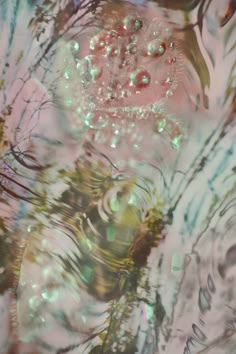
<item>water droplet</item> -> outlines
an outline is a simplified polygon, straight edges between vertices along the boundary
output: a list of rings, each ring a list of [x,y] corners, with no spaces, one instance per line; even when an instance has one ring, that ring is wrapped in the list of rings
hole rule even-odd
[[[151,77],[148,71],[146,69],[131,73],[130,78],[130,86],[134,86],[135,88],[139,89],[147,87],[150,83],[151,81]]]
[[[140,18],[136,15],[129,15],[124,18],[123,23],[124,29],[125,29],[127,33],[133,33],[139,31],[143,26],[143,22],[141,18]]]
[[[160,40],[159,39],[155,39],[148,43],[147,48],[147,55],[151,56],[152,57],[156,57],[161,56],[165,53],[166,49],[166,45]]]
[[[85,125],[92,129],[101,129],[107,126],[109,118],[109,117],[106,113],[100,112],[88,112],[86,116],[84,121]]]

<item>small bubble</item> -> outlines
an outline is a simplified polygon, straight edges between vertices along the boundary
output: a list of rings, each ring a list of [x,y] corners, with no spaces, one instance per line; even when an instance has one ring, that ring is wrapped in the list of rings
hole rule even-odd
[[[104,49],[106,44],[105,37],[100,34],[97,35],[90,39],[90,49],[93,50],[100,50]]]
[[[144,88],[148,86],[149,85],[151,81],[151,77],[148,71],[146,70],[139,70],[141,71],[131,73],[130,78],[130,86],[133,86],[137,88],[138,89]]]
[[[158,39],[155,39],[148,43],[147,48],[147,54],[152,57],[156,57],[160,56],[164,54],[166,50],[166,46],[163,42]]]
[[[109,92],[107,96],[107,100],[108,102],[113,101],[117,99],[117,94],[114,92]]]
[[[118,35],[117,31],[113,30],[110,30],[108,33],[107,37],[109,38],[107,39],[117,39],[119,35]]]
[[[181,142],[183,138],[183,135],[181,134],[173,138],[171,144],[172,142],[172,146],[176,149],[179,149],[180,147]]]
[[[167,90],[166,93],[166,97],[169,97],[173,95],[173,91],[171,90]]]
[[[135,15],[129,15],[124,18],[123,23],[124,29],[129,33],[133,33],[138,31],[143,27],[143,23],[142,19]]]
[[[161,32],[161,28],[159,19],[155,18],[154,18],[151,22],[148,28],[148,29],[147,33],[149,38],[151,37],[152,38],[156,38],[160,36]]]
[[[127,45],[126,50],[129,54],[136,54],[137,52],[137,45],[135,43],[131,43]]]
[[[82,83],[91,82],[97,81],[102,75],[103,71],[102,67],[99,65],[98,64],[98,60],[95,56],[91,55],[89,55],[82,59],[83,60],[78,61],[76,66],[81,78],[81,81]]]
[[[114,45],[111,45],[107,47],[107,53],[108,57],[112,58],[118,56],[120,53],[120,49],[118,48]]]
[[[90,76],[92,79],[92,81],[96,81],[97,80],[101,77],[103,69],[98,66],[91,66],[90,69]]]
[[[94,112],[88,112],[86,116],[84,121],[85,125],[92,129],[101,129],[107,126],[109,118],[109,116],[108,115],[104,113]]]
[[[161,132],[159,133],[163,132],[166,126],[166,119],[163,119],[157,122],[157,126],[158,132]]]
[[[170,84],[173,82],[172,78],[171,77],[167,77],[165,81],[165,83]]]

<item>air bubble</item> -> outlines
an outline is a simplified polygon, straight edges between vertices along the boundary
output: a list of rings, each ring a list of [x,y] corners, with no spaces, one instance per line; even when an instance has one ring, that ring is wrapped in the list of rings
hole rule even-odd
[[[85,125],[92,129],[101,129],[107,126],[109,118],[109,116],[105,113],[93,112],[95,113],[89,112],[86,116],[84,121]]]
[[[173,138],[171,144],[172,142],[172,146],[176,149],[179,149],[180,147],[181,142],[183,138],[183,135],[181,134]]]
[[[166,93],[166,97],[169,97],[173,95],[173,91],[171,90],[167,90]]]
[[[111,45],[107,47],[107,56],[112,58],[118,56],[120,53],[120,49],[114,45]]]
[[[143,23],[142,19],[135,15],[129,15],[124,18],[123,23],[124,28],[127,32],[128,33],[134,33],[138,31],[143,27]]]
[[[79,71],[81,78],[81,83],[83,84],[87,82],[92,82],[96,81],[102,76],[103,70],[101,66],[99,65],[98,64],[98,60],[93,55],[89,55],[77,63],[77,68]]]
[[[126,50],[129,54],[136,54],[137,52],[137,45],[135,43],[131,43],[127,45]]]
[[[166,47],[164,43],[160,40],[159,39],[155,39],[148,43],[147,48],[147,55],[151,56],[152,57],[156,57],[161,56],[165,53],[166,49]]]
[[[105,48],[106,43],[106,39],[104,35],[99,34],[97,35],[96,35],[92,38],[90,40],[90,49],[93,50],[101,50]]]
[[[107,102],[115,101],[117,98],[117,94],[114,92],[109,92],[107,96]]]
[[[146,69],[131,73],[130,78],[130,86],[133,86],[138,89],[141,89],[146,87],[149,86],[149,85],[151,81],[151,76],[148,71]]]
[[[157,128],[158,132],[161,132],[159,133],[163,132],[166,126],[166,119],[162,118],[164,119],[159,120],[157,123]]]
[[[148,37],[155,38],[159,37],[161,33],[162,28],[161,27],[158,19],[156,18],[154,18],[151,22],[148,28],[147,33]]]

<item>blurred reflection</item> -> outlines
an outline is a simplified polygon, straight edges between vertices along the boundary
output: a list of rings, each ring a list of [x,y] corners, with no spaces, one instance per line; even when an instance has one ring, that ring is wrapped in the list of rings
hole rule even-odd
[[[0,59],[0,154],[0,284],[2,321],[0,340],[1,353],[15,354],[74,353],[106,354],[111,353],[142,354],[182,353],[189,354],[233,352],[235,340],[235,216],[235,5],[234,1],[139,1],[59,0],[23,1],[0,1],[1,50]]]

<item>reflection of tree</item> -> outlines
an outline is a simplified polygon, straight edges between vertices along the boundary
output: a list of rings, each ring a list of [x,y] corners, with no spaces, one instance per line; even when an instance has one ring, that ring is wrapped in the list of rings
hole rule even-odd
[[[82,157],[74,163],[74,168],[70,170],[60,170],[57,177],[64,182],[65,187],[62,193],[51,205],[35,199],[35,208],[31,217],[38,219],[38,215],[43,213],[55,228],[61,229],[66,236],[70,238],[75,247],[73,252],[65,255],[53,253],[54,258],[64,267],[64,277],[73,280],[78,289],[83,288],[96,299],[110,303],[106,327],[98,335],[103,343],[101,348],[94,348],[92,352],[109,353],[111,346],[114,353],[118,353],[122,350],[126,353],[134,353],[137,345],[137,334],[131,333],[129,327],[134,313],[144,302],[154,315],[149,321],[160,327],[164,314],[160,299],[155,304],[148,304],[148,300],[139,298],[137,288],[143,288],[148,298],[149,288],[148,279],[144,275],[148,257],[152,248],[160,243],[163,226],[161,211],[161,204],[156,197],[152,196],[153,191],[150,187],[149,181],[143,180],[133,175],[118,174],[106,160],[89,159]],[[70,331],[69,318],[66,325],[66,317],[64,316],[63,325]],[[47,170],[43,170],[39,180],[46,178]],[[41,227],[38,221],[37,220],[36,234]],[[63,318],[60,314],[60,323]],[[34,230],[30,236],[33,237]]]

